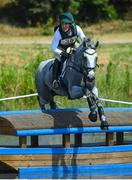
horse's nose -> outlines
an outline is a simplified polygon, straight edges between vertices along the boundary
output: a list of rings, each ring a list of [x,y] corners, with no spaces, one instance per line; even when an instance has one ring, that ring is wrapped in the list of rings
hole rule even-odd
[[[94,80],[95,79],[95,75],[94,71],[90,71],[87,76],[88,81],[90,81],[90,82]]]

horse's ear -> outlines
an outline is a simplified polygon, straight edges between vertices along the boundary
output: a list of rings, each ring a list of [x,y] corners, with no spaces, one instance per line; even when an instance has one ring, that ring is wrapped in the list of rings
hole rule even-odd
[[[86,47],[87,46],[87,42],[85,38],[83,42],[84,47]]]
[[[91,39],[89,37],[85,37],[83,41],[84,45],[84,47],[87,47],[87,44],[90,43]]]
[[[96,49],[99,45],[99,41],[96,41],[95,46]]]

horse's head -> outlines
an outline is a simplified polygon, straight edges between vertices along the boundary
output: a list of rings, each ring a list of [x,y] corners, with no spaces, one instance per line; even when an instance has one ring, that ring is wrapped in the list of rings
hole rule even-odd
[[[95,85],[95,71],[97,63],[97,56],[96,51],[97,43],[95,44],[90,41],[86,40],[83,42],[76,48],[70,49],[66,52],[70,54],[69,58],[66,63],[65,77],[66,81],[64,81],[69,83],[68,85],[70,97],[71,98],[73,99],[84,96],[85,90],[92,90]]]
[[[83,72],[87,78],[88,81],[91,81],[95,79],[95,71],[97,64],[97,56],[96,49],[98,45],[98,40],[95,45],[93,42],[92,42],[88,40],[86,40],[83,42],[84,50],[82,54],[82,64]]]
[[[95,43],[94,43],[88,39],[85,39],[80,46],[74,49],[75,48],[71,48],[67,49],[67,52],[72,55],[73,59],[72,64],[73,69],[74,69],[84,75],[85,79],[86,77],[88,81],[91,81],[95,79],[95,71],[97,64],[97,56],[96,49],[99,43],[98,41]]]

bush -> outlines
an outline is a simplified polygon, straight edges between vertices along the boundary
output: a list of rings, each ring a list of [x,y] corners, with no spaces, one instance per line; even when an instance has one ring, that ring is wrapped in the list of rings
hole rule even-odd
[[[45,24],[40,24],[39,26],[40,30],[43,35],[52,35],[53,33],[53,25],[52,27],[53,22],[52,18],[49,18],[48,22]]]

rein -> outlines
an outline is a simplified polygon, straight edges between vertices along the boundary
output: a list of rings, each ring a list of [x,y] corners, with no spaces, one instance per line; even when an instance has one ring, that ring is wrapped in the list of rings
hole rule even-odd
[[[82,43],[80,46],[80,49],[77,48],[75,52],[78,52],[75,54],[71,54],[71,56],[67,59],[67,63],[69,60],[71,62],[68,63],[67,64],[64,71],[63,70],[63,75],[64,75],[66,71],[70,68],[71,68],[77,72],[83,75],[83,76],[87,76],[90,71],[96,69],[94,68],[98,65],[96,64],[97,65],[93,68],[94,67],[90,68],[92,67],[86,67],[84,63],[85,59],[83,59],[83,54],[84,52],[89,55],[94,55],[95,53],[95,51],[90,52],[86,51],[89,48],[94,50],[96,49],[90,46],[92,45],[86,46],[85,47]]]
[[[65,73],[68,68],[72,68],[78,72],[84,75],[85,75],[84,71],[88,71],[89,73],[90,70],[94,70],[96,68],[84,67],[82,62],[84,61],[82,59],[81,62],[81,67],[75,62],[72,60],[71,59],[70,57],[70,63],[71,61],[72,65],[67,65],[65,69]],[[95,52],[91,53],[89,53],[85,51],[86,54],[91,55],[95,54]],[[81,51],[84,52],[84,50]],[[85,50],[86,50],[86,49],[85,48]]]

